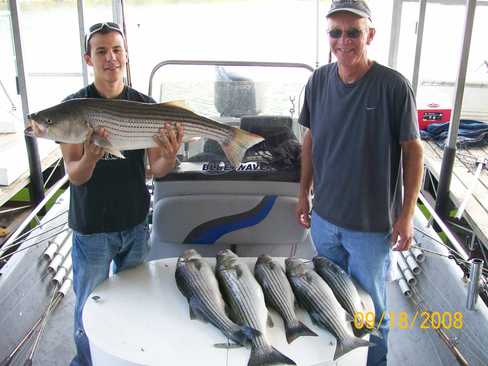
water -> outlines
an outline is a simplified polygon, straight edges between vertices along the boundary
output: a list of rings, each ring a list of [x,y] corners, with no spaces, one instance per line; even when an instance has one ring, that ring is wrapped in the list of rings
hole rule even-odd
[[[321,2],[319,30],[319,47],[317,55],[315,39],[315,0],[255,0],[250,1],[227,1],[129,4],[127,14],[129,48],[133,85],[142,91],[147,92],[150,70],[160,61],[167,59],[210,59],[302,62],[315,66],[316,60],[322,65],[328,61],[325,15],[329,2]],[[33,8],[30,3],[21,2],[21,25],[25,68],[28,75],[29,105],[31,110],[36,110],[58,102],[67,95],[83,86],[81,76],[62,77],[40,76],[44,73],[81,73],[80,43],[78,34],[76,4],[51,4]],[[428,4],[420,80],[455,81],[459,62],[459,53],[464,25],[464,7]],[[488,57],[484,38],[488,31],[488,23],[481,20],[488,18],[488,6],[478,6],[468,71],[468,81],[488,84],[488,67],[482,65]],[[415,24],[418,11],[418,3],[405,3],[403,11],[398,70],[409,78],[412,73],[415,43]],[[370,56],[381,63],[387,64],[392,0],[371,0],[377,34],[370,48]],[[0,12],[0,78],[20,108],[20,98],[15,96],[15,68],[8,13]],[[111,1],[104,0],[94,5],[86,5],[85,14],[86,25],[111,19]],[[419,99],[428,100],[439,98],[443,104],[449,104],[453,91],[452,87],[445,90],[426,88],[419,90]],[[469,91],[470,110],[487,108],[484,89]],[[6,108],[4,98],[0,93],[0,108]]]

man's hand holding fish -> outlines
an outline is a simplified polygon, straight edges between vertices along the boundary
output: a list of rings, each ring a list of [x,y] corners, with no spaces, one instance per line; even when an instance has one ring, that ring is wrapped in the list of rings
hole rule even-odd
[[[84,143],[84,157],[90,161],[90,162],[95,163],[104,156],[105,152],[103,148],[99,146],[94,143],[93,135],[95,134],[104,139],[108,139],[108,131],[104,128],[100,128],[96,130],[90,129],[87,135],[86,139]]]
[[[151,162],[152,172],[155,176],[164,176],[175,167],[177,153],[183,141],[184,133],[183,128],[180,123],[165,122],[164,128],[160,128],[159,135],[152,136],[157,146],[156,148],[149,149],[149,158]]]

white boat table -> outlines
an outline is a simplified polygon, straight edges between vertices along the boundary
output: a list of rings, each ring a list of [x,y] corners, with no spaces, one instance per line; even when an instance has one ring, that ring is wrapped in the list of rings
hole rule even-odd
[[[227,343],[227,339],[219,330],[209,323],[190,319],[187,299],[178,291],[174,275],[177,258],[167,258],[150,262],[114,275],[102,283],[90,296],[85,306],[83,315],[85,330],[89,338],[93,364],[97,366],[161,365],[244,366],[248,364],[251,349],[242,347],[228,349],[215,347],[215,344]],[[336,346],[336,339],[328,332],[312,323],[307,313],[301,309],[297,309],[297,317],[320,336],[316,337],[300,337],[290,344],[286,342],[282,320],[276,312],[269,310],[275,326],[266,328],[267,336],[273,346],[301,366],[350,365],[360,366],[366,364],[367,348],[363,347],[354,350],[334,362],[333,357]],[[241,258],[253,268],[256,258]],[[215,258],[205,258],[211,266],[215,266]],[[284,258],[274,258],[283,264]]]

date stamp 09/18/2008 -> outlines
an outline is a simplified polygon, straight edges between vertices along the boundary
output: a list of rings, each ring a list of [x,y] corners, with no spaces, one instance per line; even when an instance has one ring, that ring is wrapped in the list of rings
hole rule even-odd
[[[458,311],[454,312],[446,311],[425,311],[417,310],[414,314],[404,311],[397,312],[393,311],[383,312],[377,320],[375,312],[358,312],[354,313],[353,321],[355,329],[361,329],[364,327],[370,329],[379,329],[382,324],[388,322],[388,327],[391,329],[395,328],[405,330],[412,329],[415,327],[422,329],[462,329],[463,325],[463,313]]]

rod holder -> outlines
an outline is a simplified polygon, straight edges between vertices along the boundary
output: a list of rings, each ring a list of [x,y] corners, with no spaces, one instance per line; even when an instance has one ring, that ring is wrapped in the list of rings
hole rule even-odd
[[[412,292],[409,285],[408,284],[404,278],[403,277],[398,280],[398,282],[399,286],[402,293],[405,297],[410,297],[412,296]]]
[[[422,270],[411,253],[412,252],[406,251],[402,251],[401,253],[407,263],[408,266],[414,275],[418,275],[420,274]]]
[[[468,286],[467,300],[466,307],[469,310],[474,310],[477,300],[479,292],[480,284],[480,277],[484,262],[480,258],[470,259],[470,276]]]

